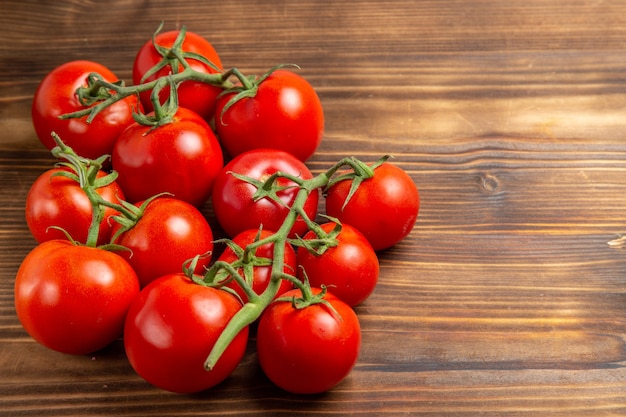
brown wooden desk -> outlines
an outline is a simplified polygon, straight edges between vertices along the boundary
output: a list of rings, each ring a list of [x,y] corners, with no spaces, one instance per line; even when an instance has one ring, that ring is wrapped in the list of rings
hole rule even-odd
[[[626,252],[606,244],[626,230],[626,6],[625,2],[541,0],[519,1],[233,1],[110,1],[106,2],[3,0],[0,10],[0,416],[21,416],[380,415],[598,416],[626,414]],[[272,386],[260,371],[252,350],[232,377],[215,389],[193,396],[169,394],[147,385],[127,365],[121,342],[91,356],[73,357],[49,351],[35,343],[20,327],[13,308],[13,278],[21,260],[34,245],[23,218],[23,201],[31,182],[53,162],[37,140],[30,122],[30,99],[40,79],[55,66],[76,58],[100,61],[128,81],[135,51],[149,37],[162,19],[167,30],[182,26],[206,36],[215,45],[225,65],[258,74],[278,63],[292,62],[301,65],[301,73],[317,88],[326,112],[326,138],[309,165],[317,172],[344,156],[354,155],[369,162],[388,152],[414,179],[421,191],[422,209],[415,231],[400,245],[381,254],[382,275],[374,295],[358,309],[364,331],[361,358],[348,379],[331,392],[313,397],[289,395]]]

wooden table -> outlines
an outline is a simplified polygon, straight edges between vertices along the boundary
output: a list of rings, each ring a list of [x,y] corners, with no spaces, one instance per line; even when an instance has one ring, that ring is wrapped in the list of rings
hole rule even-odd
[[[626,252],[606,244],[626,231],[626,3],[572,0],[478,1],[234,1],[109,1],[105,2],[8,0],[0,2],[0,333],[0,416],[310,415],[428,415],[597,416],[626,414]],[[24,199],[31,182],[54,161],[36,138],[30,119],[31,98],[40,79],[55,66],[76,58],[100,61],[127,81],[136,50],[150,36],[162,19],[167,30],[184,26],[207,37],[216,47],[225,65],[259,74],[277,63],[294,62],[319,93],[326,113],[325,140],[309,164],[316,173],[345,156],[354,155],[369,162],[386,153],[395,154],[395,163],[408,171],[421,191],[422,205],[418,223],[409,238],[381,255],[381,281],[371,298],[357,309],[364,330],[360,360],[349,377],[329,393],[310,397],[285,394],[263,377],[252,348],[243,363],[225,383],[200,395],[175,395],[156,389],[139,378],[126,362],[121,341],[90,356],[69,356],[50,351],[35,343],[21,328],[13,308],[13,278],[22,259],[34,245],[23,218]]]

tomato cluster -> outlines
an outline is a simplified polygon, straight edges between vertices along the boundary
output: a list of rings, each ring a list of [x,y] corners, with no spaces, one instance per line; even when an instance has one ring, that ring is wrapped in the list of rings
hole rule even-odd
[[[25,201],[27,224],[38,244],[23,260],[15,280],[15,304],[19,320],[34,339],[51,349],[70,354],[87,354],[103,348],[121,336],[129,362],[140,376],[161,389],[184,393],[203,391],[225,380],[243,359],[251,332],[255,332],[259,364],[269,379],[284,390],[295,393],[319,393],[330,389],[346,378],[358,359],[362,332],[354,307],[362,303],[373,293],[379,274],[378,252],[404,240],[415,224],[419,208],[419,193],[409,174],[382,158],[370,166],[352,157],[343,159],[315,176],[305,164],[321,143],[324,123],[322,107],[314,89],[302,77],[284,67],[276,67],[259,77],[246,77],[235,68],[224,70],[216,50],[202,36],[182,30],[156,34],[140,48],[133,65],[133,84],[127,86],[102,65],[85,61],[71,61],[49,72],[35,93],[32,116],[37,135],[60,162],[34,182]],[[223,237],[216,235],[201,207],[210,204]],[[326,212],[319,212],[321,199],[325,199]]]

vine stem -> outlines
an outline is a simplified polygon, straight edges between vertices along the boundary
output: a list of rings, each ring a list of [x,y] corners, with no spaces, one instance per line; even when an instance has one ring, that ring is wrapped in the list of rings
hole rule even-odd
[[[259,246],[270,243],[274,244],[271,275],[270,281],[267,288],[256,297],[251,297],[231,319],[217,340],[205,361],[204,366],[207,371],[211,370],[229,345],[239,332],[259,318],[262,313],[276,297],[282,280],[287,279],[300,288],[304,296],[310,295],[310,288],[306,287],[308,282],[302,283],[294,276],[287,276],[284,271],[285,244],[289,242],[288,235],[296,220],[303,212],[303,207],[310,194],[320,189],[325,189],[331,183],[331,179],[340,168],[347,166],[353,169],[353,177],[364,179],[373,177],[373,169],[355,158],[344,158],[328,170],[308,180],[304,180],[280,172],[273,175],[263,184],[263,188],[269,188],[279,177],[288,178],[298,184],[299,190],[289,211],[280,228],[273,234],[250,244],[246,246],[244,253],[255,251]],[[216,270],[223,267],[218,264],[214,264],[206,274],[216,276]],[[249,293],[248,284],[239,276],[238,283],[244,286],[244,292]],[[305,219],[311,229],[311,219]]]

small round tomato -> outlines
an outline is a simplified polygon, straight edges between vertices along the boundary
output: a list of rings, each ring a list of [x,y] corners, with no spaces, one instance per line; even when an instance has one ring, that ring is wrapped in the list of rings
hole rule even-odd
[[[85,192],[75,180],[58,174],[65,170],[61,168],[52,168],[39,176],[31,186],[26,198],[25,209],[25,216],[28,227],[35,240],[40,243],[48,240],[59,239],[67,239],[66,233],[50,226],[55,226],[63,229],[77,242],[86,243],[88,233],[92,220],[92,206]],[[112,226],[108,218],[118,212],[107,206],[104,210],[104,218],[100,225],[97,245],[108,243],[110,239]],[[116,204],[125,196],[116,181],[108,185],[97,189],[98,194],[105,200]],[[96,177],[100,178],[106,175],[105,171],[100,171]]]
[[[241,99],[225,110],[226,106],[236,93],[228,93],[218,97],[215,115],[215,125],[218,136],[226,152],[233,157],[250,150],[260,148],[269,148],[282,150],[290,153],[302,161],[305,161],[312,156],[321,143],[324,127],[324,118],[322,106],[318,96],[312,86],[303,78],[294,72],[278,69],[259,83],[255,96]]]
[[[367,239],[375,250],[381,250],[391,247],[406,237],[412,229],[417,219],[420,202],[418,190],[410,176],[402,169],[390,163],[386,162],[374,169],[374,176],[363,181],[345,206],[343,207],[352,185],[352,180],[343,180],[331,186],[327,192],[326,203],[326,211],[328,215],[339,219],[342,223],[351,225],[360,231]]]
[[[178,88],[178,95],[179,105],[197,113],[208,122],[212,119],[215,108],[215,99],[223,91],[220,87],[197,81],[188,80],[181,83]],[[142,81],[147,72],[162,61],[163,57],[156,49],[151,38],[140,48],[134,60],[132,75],[134,85],[153,81],[160,77],[166,76],[172,73],[181,72],[184,68],[178,63],[178,71],[174,71],[171,65],[165,66]],[[190,67],[196,71],[209,74],[221,72],[222,66],[219,56],[211,43],[204,38],[195,33],[187,31],[182,46],[182,52],[198,54],[206,58],[220,70],[219,71],[203,62],[193,58],[185,58]],[[170,49],[181,31],[175,30],[158,34],[154,40],[157,45]],[[141,103],[148,112],[154,110],[151,100],[151,90],[140,93]],[[165,87],[160,94],[160,100],[163,105],[169,95],[169,87]]]
[[[249,283],[255,293],[260,294],[268,287],[271,277],[272,266],[266,263],[267,260],[272,260],[274,255],[274,243],[270,243],[259,246],[256,250],[251,258],[247,260],[241,260],[237,253],[231,247],[227,247],[217,260],[230,263],[237,266],[238,273],[251,281]],[[264,229],[262,231],[251,229],[242,232],[233,238],[231,241],[243,250],[247,245],[265,238],[275,233]],[[283,271],[287,274],[296,275],[296,253],[290,243],[285,242],[283,259],[284,265]],[[235,290],[244,302],[249,301],[240,285],[236,281],[232,280],[227,286]],[[288,280],[282,280],[279,288],[277,292],[276,297],[293,288],[293,286]],[[248,276],[244,273],[249,269]]]
[[[298,248],[297,256],[298,264],[298,275],[303,281],[305,273],[312,287],[318,287],[327,286],[333,294],[352,307],[356,306],[366,300],[374,290],[378,280],[379,270],[379,263],[376,253],[367,240],[358,230],[344,223],[340,232],[336,237],[337,245],[328,248],[321,254],[313,253],[303,247]],[[337,224],[330,222],[321,225],[322,229],[329,234]],[[302,239],[316,239],[319,237],[311,230]]]
[[[213,234],[210,226],[206,219],[198,209],[190,204],[178,199],[163,197],[159,197],[149,202],[143,211],[142,215],[134,226],[117,237],[114,242],[128,249],[118,252],[122,257],[126,258],[137,274],[142,287],[160,276],[183,271],[183,264],[188,260],[198,255],[208,254],[213,248]],[[210,256],[204,256],[199,259],[195,270],[199,272],[210,263]],[[121,228],[121,224],[116,224],[113,229],[113,236]],[[142,202],[135,204],[140,208]]]
[[[241,309],[241,304],[234,295],[222,290],[197,284],[182,274],[173,274],[164,276],[154,281],[142,290],[129,309],[124,328],[124,344],[126,353],[131,365],[140,376],[150,383],[162,389],[179,393],[189,393],[198,392],[212,387],[226,379],[236,368],[245,353],[248,337],[248,326],[240,331],[226,349],[211,371],[205,370],[204,363],[216,341],[230,320]]]
[[[105,347],[122,335],[125,317],[131,303],[139,292],[138,280],[132,268],[124,259],[113,253],[93,247],[77,246],[66,240],[51,240],[38,245],[26,256],[17,272],[14,289],[17,316],[25,329],[37,342],[51,349],[68,354],[87,354]]]
[[[296,289],[286,293],[279,300],[275,300],[261,315],[257,332],[257,354],[262,369],[268,378],[275,384],[288,392],[300,394],[313,394],[328,391],[339,383],[350,373],[357,361],[361,342],[361,331],[357,315],[348,305],[329,293],[324,294],[324,300],[333,307],[334,311],[323,303],[314,304],[300,309],[294,307],[291,301],[282,301],[283,298],[302,296],[300,290]],[[320,289],[314,289],[314,293],[319,293]]]
[[[80,118],[60,119],[59,116],[81,110],[85,108],[79,101],[75,91],[80,87],[87,86],[87,78],[90,73],[99,73],[107,82],[114,82],[119,80],[109,69],[98,63],[80,60],[65,63],[54,69],[43,78],[34,95],[32,106],[32,119],[35,130],[41,143],[49,149],[55,148],[56,144],[50,133],[56,132],[66,145],[70,146],[77,154],[85,158],[96,159],[103,155],[110,155],[115,141],[122,131],[134,121],[132,114],[134,108],[138,106],[138,99],[133,95],[117,102],[103,110],[89,124],[86,116]]]
[[[242,154],[230,161],[217,176],[212,196],[213,206],[217,220],[226,233],[232,237],[247,229],[254,229],[258,230],[260,226],[269,230],[278,230],[286,217],[299,191],[299,187],[291,180],[284,178],[279,178],[276,183],[284,189],[275,192],[282,204],[266,196],[254,202],[253,196],[257,190],[256,186],[234,176],[233,173],[245,176],[262,182],[266,180],[272,175],[279,171],[307,180],[313,177],[310,171],[305,164],[287,152],[268,149],[257,149]],[[319,193],[317,190],[309,194],[304,204],[304,211],[311,220],[316,217],[319,200]],[[303,235],[309,228],[300,216],[296,221],[290,232],[289,236]]]
[[[171,193],[176,198],[187,202],[197,207],[201,205],[209,198],[215,177],[223,166],[223,158],[220,146],[214,134],[206,122],[193,111],[180,107],[176,113],[172,122],[155,128],[135,123],[123,131],[114,146],[112,157],[112,165],[119,175],[117,181],[123,190],[128,201],[135,202],[145,200],[155,195],[166,192]]]

